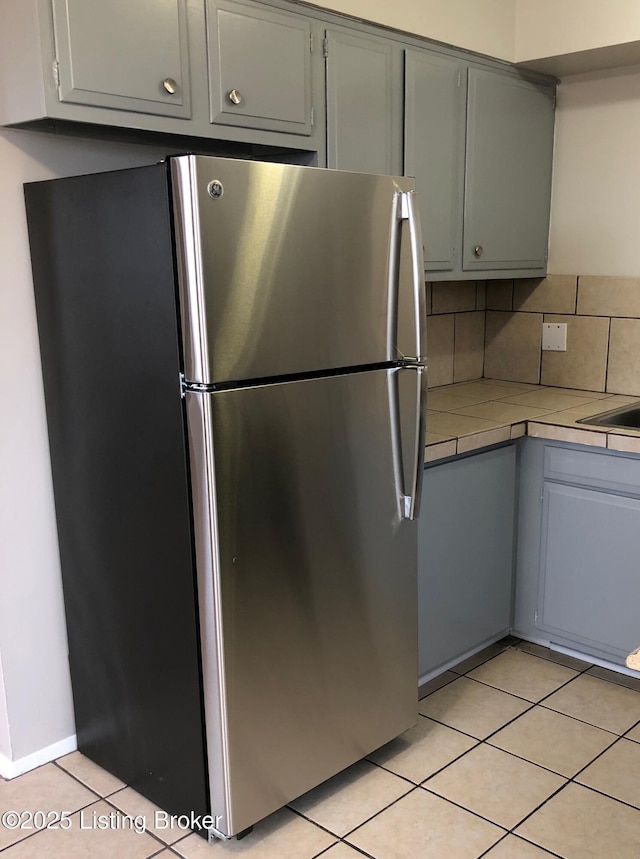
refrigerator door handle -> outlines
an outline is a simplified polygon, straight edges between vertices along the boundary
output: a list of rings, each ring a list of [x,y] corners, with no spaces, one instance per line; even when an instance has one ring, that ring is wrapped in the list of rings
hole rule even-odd
[[[421,504],[424,463],[424,455],[426,424],[427,378],[426,366],[406,367],[391,373],[389,377],[389,400],[391,424],[392,450],[395,480],[398,495],[400,519],[418,519]],[[409,385],[403,384],[411,378],[405,375],[410,372],[415,374],[415,381]],[[403,415],[408,415],[403,421]]]
[[[410,251],[410,259],[413,300],[413,330],[412,335],[415,345],[415,354],[403,356],[407,359],[421,362],[426,359],[426,303],[425,296],[423,250],[421,224],[417,195],[415,191],[400,193],[400,220],[406,220],[408,224]]]

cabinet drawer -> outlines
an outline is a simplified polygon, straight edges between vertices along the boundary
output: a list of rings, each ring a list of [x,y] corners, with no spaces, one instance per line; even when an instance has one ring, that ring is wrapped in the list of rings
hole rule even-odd
[[[566,449],[547,445],[544,457],[544,479],[552,480],[612,490],[640,496],[640,459],[627,456],[617,456],[610,451],[602,454],[593,452]]]

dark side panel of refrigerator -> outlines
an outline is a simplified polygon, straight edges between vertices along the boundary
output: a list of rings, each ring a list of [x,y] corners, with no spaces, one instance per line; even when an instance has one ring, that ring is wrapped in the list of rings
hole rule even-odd
[[[171,813],[209,812],[195,581],[183,408],[179,392],[180,358],[166,164],[153,167],[28,185],[25,189],[40,340],[79,750]]]

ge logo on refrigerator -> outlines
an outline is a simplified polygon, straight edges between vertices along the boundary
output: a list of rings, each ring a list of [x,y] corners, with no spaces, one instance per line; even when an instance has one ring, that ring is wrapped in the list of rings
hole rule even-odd
[[[219,180],[212,180],[207,187],[208,194],[214,199],[218,199],[222,196],[224,192],[224,188],[222,184]]]

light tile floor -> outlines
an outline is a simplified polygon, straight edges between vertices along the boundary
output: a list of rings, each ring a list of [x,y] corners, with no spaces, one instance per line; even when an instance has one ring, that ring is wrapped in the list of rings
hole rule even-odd
[[[638,859],[640,855],[640,682],[509,637],[442,675],[422,688],[419,723],[407,733],[257,825],[246,839],[208,846],[199,836],[177,829],[152,828],[155,806],[76,752],[8,782],[0,782],[0,812],[72,811],[69,829],[23,830],[0,825],[0,859],[48,859],[181,857],[191,859],[241,854],[250,859],[356,859],[363,856],[385,859],[539,859],[552,856],[568,859]],[[144,817],[147,829],[97,828],[91,822],[122,820],[122,814]]]

